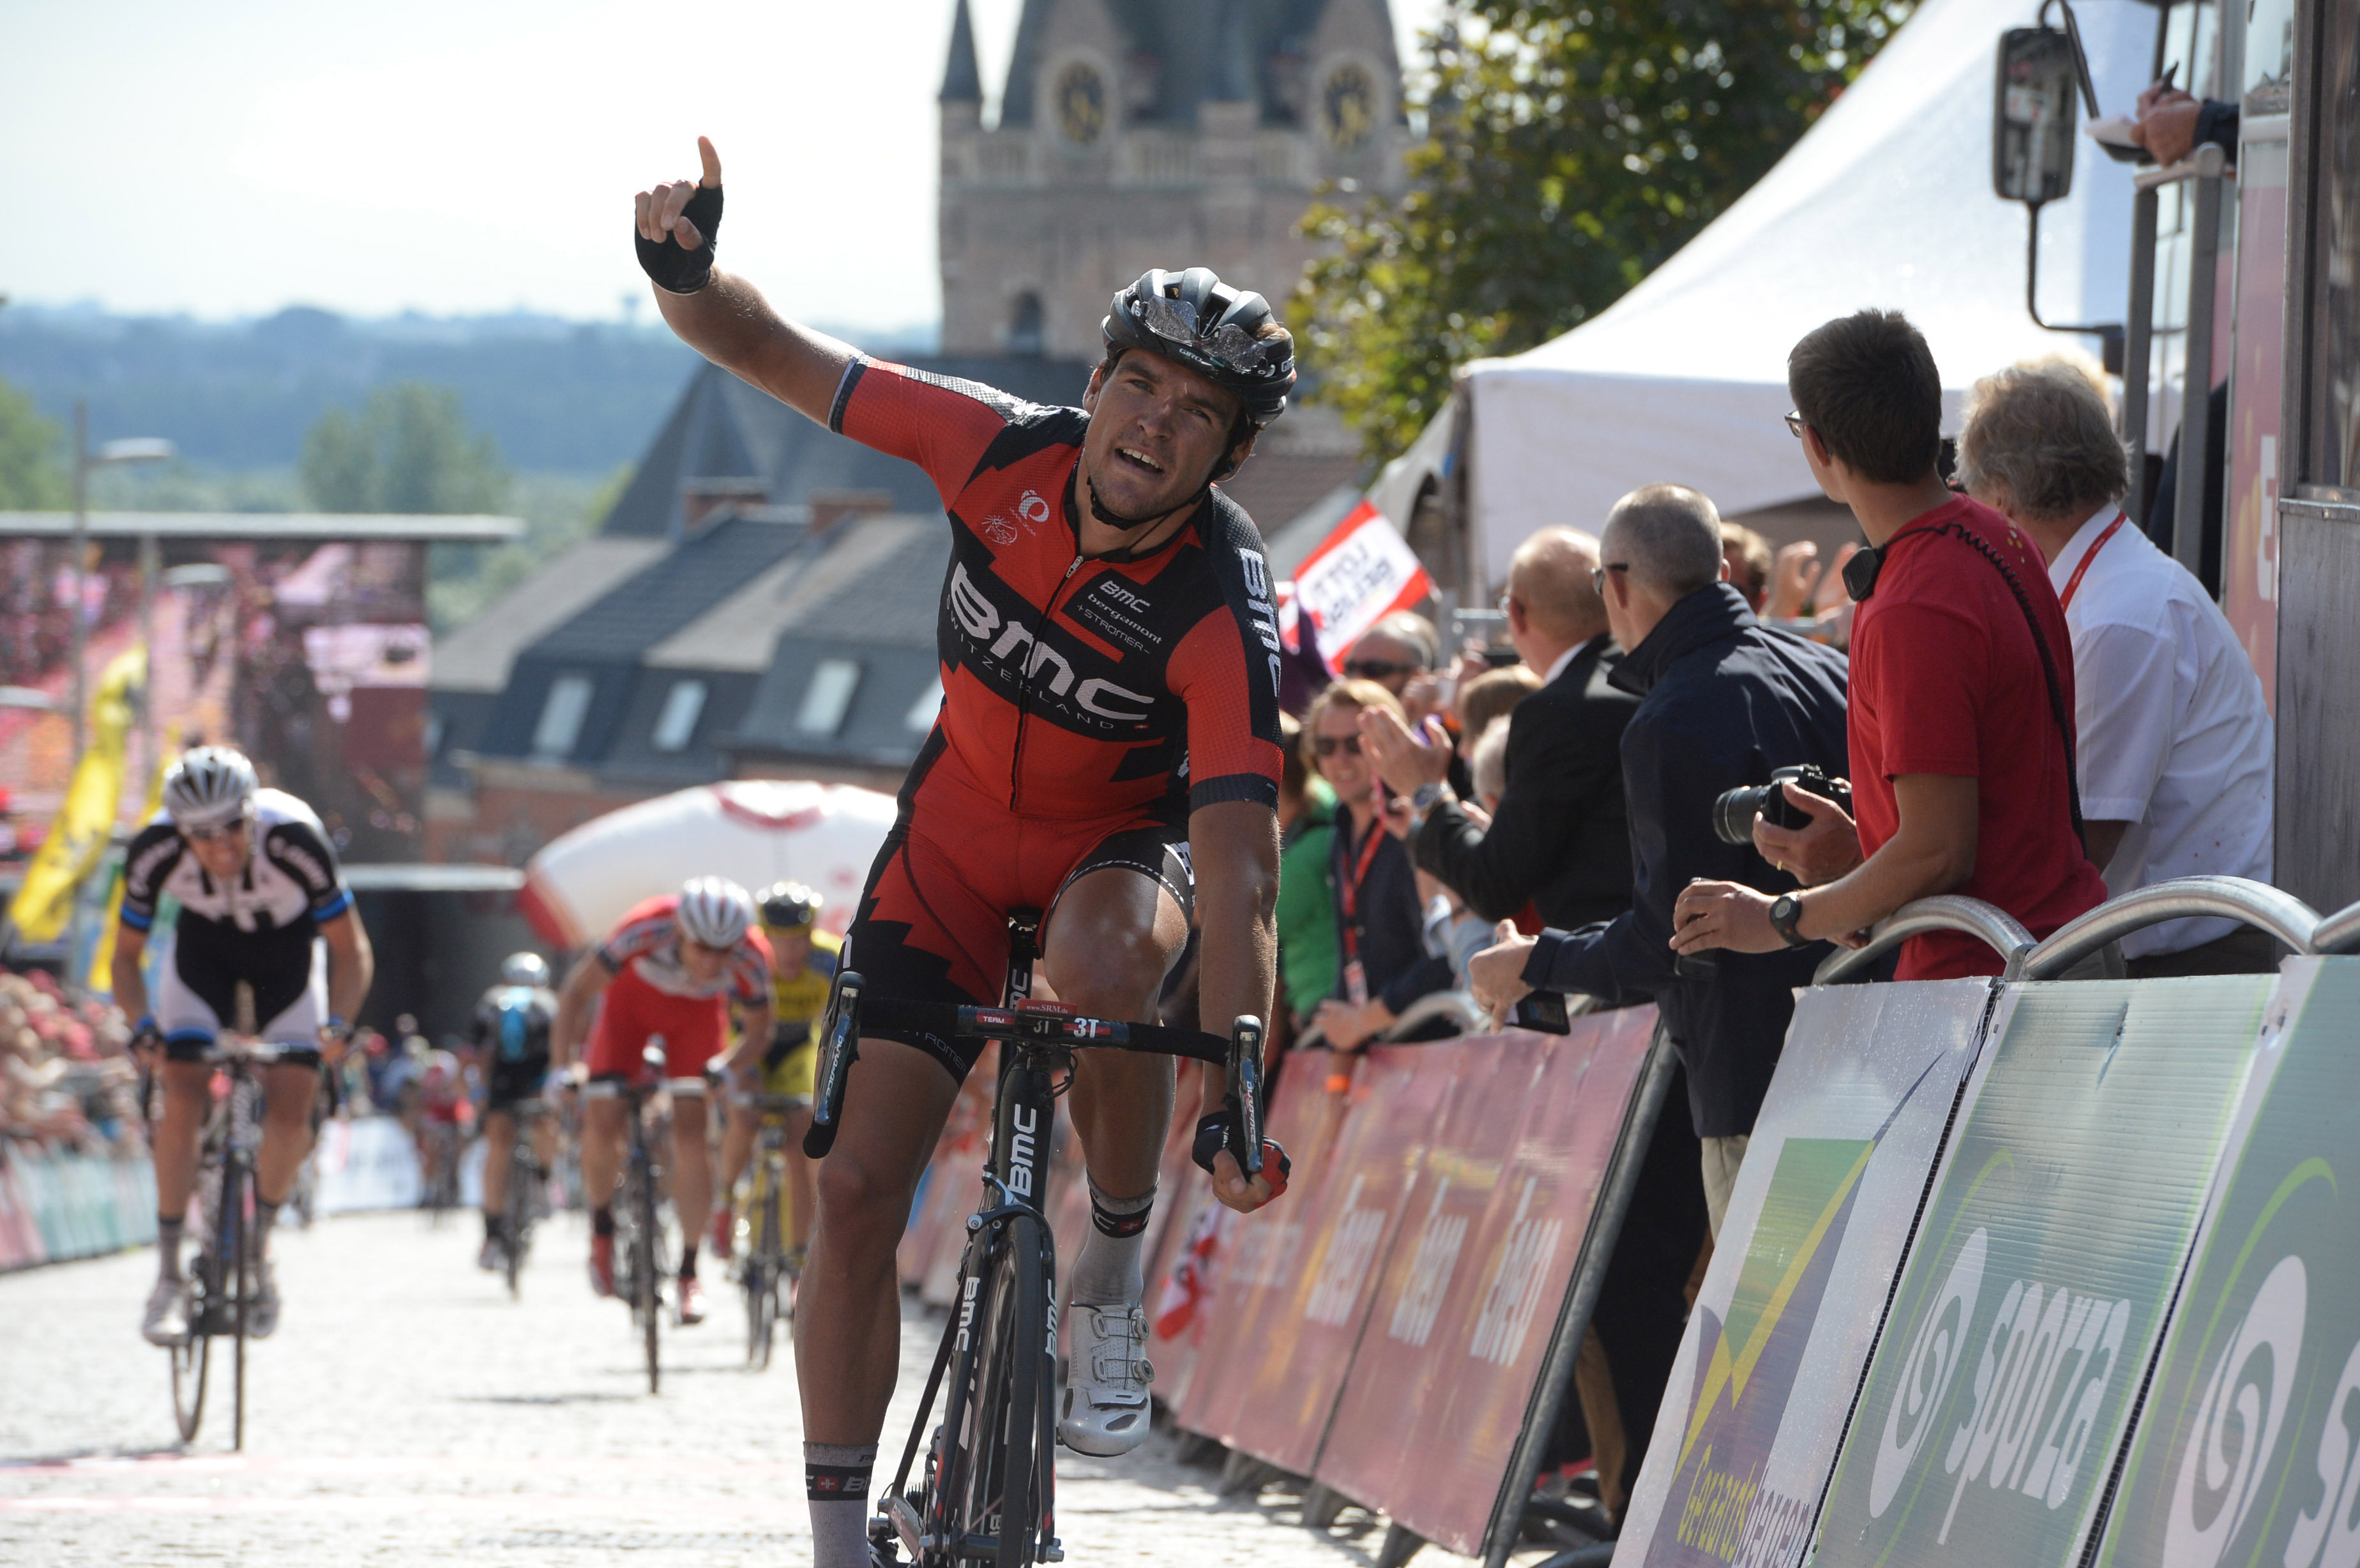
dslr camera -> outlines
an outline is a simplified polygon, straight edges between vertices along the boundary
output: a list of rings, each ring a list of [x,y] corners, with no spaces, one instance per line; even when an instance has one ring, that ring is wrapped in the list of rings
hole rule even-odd
[[[1827,775],[1817,764],[1774,768],[1768,784],[1733,789],[1718,797],[1712,808],[1712,824],[1718,838],[1732,845],[1751,844],[1753,822],[1757,813],[1773,825],[1792,829],[1808,826],[1812,818],[1786,799],[1781,786],[1789,781],[1807,792],[1834,801],[1849,814],[1852,811],[1852,794],[1848,785]]]

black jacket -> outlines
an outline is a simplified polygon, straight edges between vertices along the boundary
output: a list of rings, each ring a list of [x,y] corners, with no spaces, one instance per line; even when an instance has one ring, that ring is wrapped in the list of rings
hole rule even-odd
[[[1634,694],[1610,682],[1622,656],[1602,636],[1579,649],[1554,681],[1525,697],[1512,710],[1506,753],[1506,788],[1490,831],[1476,826],[1455,802],[1445,802],[1429,812],[1415,840],[1417,865],[1452,888],[1477,914],[1492,920],[1514,918],[1530,900],[1546,924],[1569,928],[1609,919],[1629,907],[1632,894],[1631,860],[1620,749],[1624,728],[1638,709]]]
[[[1805,985],[1829,950],[1824,943],[1766,954],[1710,953],[1706,973],[1677,974],[1668,942],[1674,901],[1691,879],[1733,880],[1773,894],[1796,887],[1750,847],[1723,844],[1710,827],[1710,805],[1727,789],[1765,782],[1774,768],[1815,762],[1832,776],[1847,777],[1846,660],[1829,648],[1759,624],[1734,588],[1721,583],[1683,598],[1615,671],[1615,682],[1644,696],[1622,736],[1622,757],[1634,884],[1632,906],[1614,919],[1577,931],[1548,931],[1529,959],[1523,977],[1539,989],[1590,993],[1612,1005],[1653,996],[1686,1068],[1695,1131],[1701,1138],[1748,1134],[1775,1067],[1793,1006],[1791,988]]]
[[[1449,988],[1454,979],[1448,960],[1426,953],[1423,938],[1424,920],[1413,865],[1404,844],[1387,832],[1381,821],[1372,821],[1368,831],[1378,842],[1358,891],[1353,916],[1346,917],[1343,896],[1369,839],[1354,839],[1351,813],[1340,804],[1336,810],[1331,861],[1336,896],[1338,965],[1335,997],[1349,1000],[1347,931],[1355,942],[1371,998],[1381,998],[1396,1016],[1422,996]]]

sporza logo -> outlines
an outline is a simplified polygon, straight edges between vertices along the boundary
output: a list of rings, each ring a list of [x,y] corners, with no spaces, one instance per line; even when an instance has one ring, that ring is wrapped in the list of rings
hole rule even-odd
[[[2015,1491],[2057,1510],[2071,1493],[2106,1402],[2129,1324],[2132,1303],[2018,1279],[2007,1286],[1987,1327],[1974,1328],[1991,1245],[1986,1228],[1972,1231],[1919,1325],[1889,1406],[1870,1482],[1870,1515],[1883,1516],[1928,1443],[1949,1420],[1956,1377],[1981,1343],[1965,1410],[1940,1449],[1944,1475],[1956,1476],[1936,1541],[1946,1543],[1971,1482],[1983,1480],[1988,1491]]]
[[[2212,1568],[2222,1560],[2259,1495],[2276,1450],[2293,1388],[2307,1315],[2307,1273],[2300,1256],[2282,1258],[2264,1279],[2244,1318],[2234,1329],[2199,1402],[2194,1425],[2180,1437],[2185,1445],[2167,1517],[2162,1558],[2163,1568]],[[2330,1551],[2329,1561],[2342,1564],[2360,1558],[2360,1540],[2348,1528],[2355,1476],[2347,1466],[2349,1439],[2343,1413],[2360,1354],[2356,1345],[2327,1414],[2318,1457],[2323,1502],[2295,1521],[2282,1559],[2288,1568],[2311,1568],[2334,1525],[2342,1551]]]
[[[1077,682],[1072,664],[1055,649],[1034,639],[1032,633],[1013,618],[1005,617],[968,577],[962,561],[953,566],[947,592],[950,607],[963,632],[991,659],[1012,668],[1020,681],[1031,681],[1046,669],[1050,671],[1045,689],[1054,699],[1068,700],[1092,716],[1113,723],[1138,724],[1147,720],[1153,709],[1153,699],[1096,676]],[[1029,644],[1032,650],[1028,659],[1021,652]]]

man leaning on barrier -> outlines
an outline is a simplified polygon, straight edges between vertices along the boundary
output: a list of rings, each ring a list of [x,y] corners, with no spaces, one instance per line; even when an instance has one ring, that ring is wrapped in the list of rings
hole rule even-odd
[[[2229,622],[2193,574],[2144,536],[2117,504],[2129,486],[2125,458],[2103,397],[2080,367],[2056,360],[2007,369],[1976,383],[1959,440],[1960,476],[1975,499],[2005,514],[2040,549],[2070,627],[2077,697],[2077,748],[2089,853],[2114,896],[2170,878],[2218,874],[2269,882],[2272,870],[2273,727],[2260,681]],[[2269,934],[2226,919],[2189,918],[2148,927],[2121,940],[2132,977],[2275,971],[2277,948]]]
[[[1857,821],[1831,800],[1786,786],[1786,796],[1813,820],[1797,830],[1757,821],[1754,840],[1767,860],[1795,872],[1806,890],[1775,898],[1735,882],[1699,883],[1684,889],[1675,908],[1677,952],[1765,953],[1830,939],[1850,943],[1907,902],[1953,892],[1996,905],[2040,939],[2104,900],[2105,884],[2084,851],[2074,772],[2074,675],[2065,619],[2037,550],[1997,512],[1949,490],[1939,473],[1942,383],[1924,338],[1897,312],[1865,310],[1815,329],[1789,354],[1790,426],[1822,491],[1851,507],[1871,544],[1844,569],[1858,610],[1851,647],[1849,740]],[[1913,936],[1901,948],[1896,977],[1907,980],[2000,973],[2000,954],[1961,931]],[[2066,978],[2121,971],[2121,953],[2111,944]]]
[[[1674,903],[1681,888],[1699,878],[1721,878],[1770,895],[1797,886],[1746,843],[1729,844],[1713,831],[1714,804],[1726,790],[1766,783],[1773,768],[1815,764],[1831,777],[1846,773],[1845,659],[1830,648],[1762,626],[1726,575],[1719,516],[1708,497],[1680,486],[1659,484],[1618,501],[1602,531],[1601,593],[1614,637],[1628,650],[1611,680],[1642,698],[1623,734],[1621,755],[1635,877],[1631,907],[1608,921],[1527,939],[1502,924],[1500,943],[1473,959],[1470,975],[1480,1001],[1502,1011],[1531,989],[1588,993],[1611,1005],[1653,997],[1685,1068],[1693,1127],[1700,1140],[1708,1218],[1717,1237],[1744,1145],[1775,1066],[1797,986],[1807,985],[1825,946],[1676,961],[1670,947]]]

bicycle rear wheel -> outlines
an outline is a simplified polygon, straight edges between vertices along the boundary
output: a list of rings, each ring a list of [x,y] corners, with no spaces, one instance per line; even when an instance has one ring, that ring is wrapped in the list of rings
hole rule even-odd
[[[758,1369],[767,1369],[771,1359],[781,1292],[785,1287],[781,1244],[781,1208],[782,1198],[781,1172],[768,1162],[757,1203],[746,1268],[746,1285],[749,1323],[749,1362]]]
[[[248,1306],[250,1297],[251,1231],[244,1208],[247,1174],[241,1160],[235,1156],[226,1163],[221,1186],[221,1203],[215,1226],[216,1272],[224,1278],[223,1299],[230,1309],[230,1332],[233,1338],[233,1449],[243,1452]]]
[[[938,1492],[924,1511],[937,1540],[948,1539],[929,1562],[949,1565],[979,1558],[1003,1568],[1032,1568],[1050,1535],[1053,1455],[1047,1391],[1054,1387],[1054,1327],[1048,1308],[1049,1254],[1041,1221],[1026,1214],[1010,1219],[987,1256],[974,1335],[955,1356],[950,1403],[945,1411],[943,1450],[932,1478]]]

